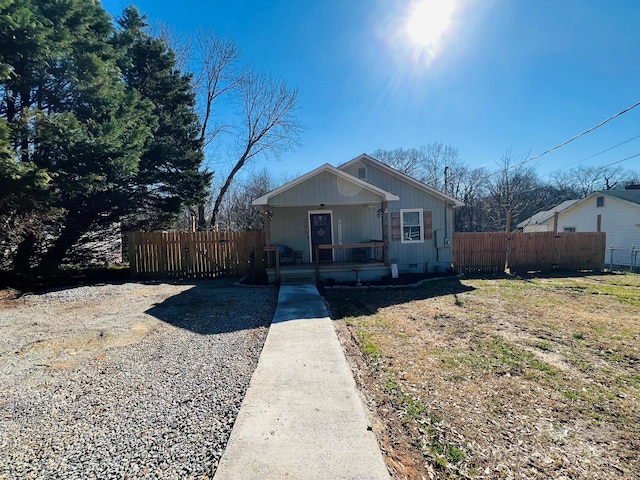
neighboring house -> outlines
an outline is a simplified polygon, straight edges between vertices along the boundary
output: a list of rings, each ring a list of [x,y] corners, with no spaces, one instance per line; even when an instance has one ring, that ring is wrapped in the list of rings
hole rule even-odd
[[[320,269],[321,280],[342,280],[353,279],[355,269],[362,280],[379,280],[397,267],[399,273],[420,273],[446,270],[452,263],[453,208],[462,207],[463,203],[385,165],[365,153],[337,168],[327,164],[295,179],[253,201],[253,205],[262,208],[266,219],[266,237],[268,245],[285,245],[295,252],[290,269],[303,270],[303,266],[296,264],[298,259],[310,269],[315,265]],[[275,280],[273,272],[268,269],[270,280]],[[332,247],[317,248],[322,245],[332,245]]]
[[[580,200],[576,199],[574,200],[568,200],[560,204],[549,210],[539,212],[530,217],[517,225],[518,230],[520,230],[526,233],[533,232],[539,232],[554,231],[554,222],[555,212],[559,213],[562,212]]]
[[[640,189],[634,186],[623,190],[612,190],[595,192],[581,200],[570,200],[562,203],[553,209],[538,213],[517,225],[523,232],[554,231],[555,215],[557,211],[557,232],[592,232],[601,231],[606,233],[606,241],[607,249],[604,263],[619,266],[626,266],[637,265],[640,259],[636,249],[640,249]]]

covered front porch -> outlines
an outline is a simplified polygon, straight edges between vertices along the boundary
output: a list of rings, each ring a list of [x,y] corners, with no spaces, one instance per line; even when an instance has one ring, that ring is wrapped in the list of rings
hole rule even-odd
[[[265,248],[267,263],[266,271],[270,283],[290,284],[295,283],[314,283],[318,284],[349,283],[359,286],[361,282],[378,281],[390,274],[390,268],[385,253],[386,249],[383,242],[369,242],[360,244],[338,245],[323,245],[317,246],[316,261],[309,263],[304,263],[298,254],[294,253],[290,258],[280,256],[280,245],[270,246]],[[331,260],[321,261],[323,254],[330,251]],[[282,258],[286,259],[283,263]]]
[[[253,204],[261,208],[265,216],[266,266],[270,283],[284,282],[295,279],[307,281],[322,282],[376,281],[389,274],[389,247],[388,203],[399,200],[397,196],[326,164],[321,167],[255,200]]]

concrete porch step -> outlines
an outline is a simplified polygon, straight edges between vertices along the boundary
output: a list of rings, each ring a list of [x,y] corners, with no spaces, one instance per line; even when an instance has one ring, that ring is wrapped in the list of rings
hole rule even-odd
[[[316,283],[315,274],[316,273],[303,270],[294,270],[290,271],[281,271],[280,284],[290,285],[309,284],[313,285]]]

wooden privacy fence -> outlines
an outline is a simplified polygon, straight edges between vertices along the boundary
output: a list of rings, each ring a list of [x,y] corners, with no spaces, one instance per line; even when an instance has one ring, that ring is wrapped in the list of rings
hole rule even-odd
[[[210,278],[222,276],[241,276],[250,273],[252,251],[254,256],[256,273],[264,269],[263,255],[265,243],[264,231],[252,232],[129,232],[129,259],[131,275],[135,278],[165,278],[169,277],[186,278]]]
[[[605,246],[605,232],[565,232],[561,233],[547,232],[524,233],[520,232],[487,232],[485,233],[454,233],[454,268],[460,272],[502,272],[508,269],[512,272],[566,270],[600,270],[604,268]]]

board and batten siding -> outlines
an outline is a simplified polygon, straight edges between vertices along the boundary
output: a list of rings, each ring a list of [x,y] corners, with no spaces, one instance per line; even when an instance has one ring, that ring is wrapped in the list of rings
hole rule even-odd
[[[276,207],[284,205],[295,205],[314,206],[318,207],[322,204],[330,205],[334,204],[363,203],[379,203],[381,200],[381,196],[358,185],[328,172],[322,172],[322,173],[304,181],[274,196],[269,200],[269,204]]]
[[[386,191],[390,192],[399,196],[400,200],[396,202],[390,202],[390,206],[396,209],[418,208],[431,209],[443,207],[444,203],[442,200],[428,193],[409,184],[400,178],[380,169],[373,165],[366,163],[366,169],[367,177],[363,180]],[[344,170],[348,173],[357,177],[358,173],[358,166],[364,165],[364,161],[363,164],[355,164]]]
[[[610,263],[610,246],[618,248],[628,249],[628,251],[615,252],[613,263],[619,265],[631,265],[631,249],[633,245],[640,249],[640,205],[606,195],[593,195],[576,204],[565,211],[560,213],[558,221],[558,231],[562,232],[567,228],[575,228],[575,232],[597,232],[597,217],[601,214],[601,231],[606,232],[606,249],[605,262]],[[603,207],[597,207],[597,196],[604,196],[604,203]],[[550,227],[553,229],[553,219]]]
[[[452,209],[441,199],[367,162],[357,162],[345,169],[347,173],[357,177],[359,168],[365,168],[366,176],[363,180],[376,186],[399,196],[400,200],[396,202],[389,202],[388,209],[389,220],[388,225],[389,251],[389,258],[398,263],[401,272],[420,272],[446,268],[453,260],[451,247],[436,248],[436,231],[444,237],[452,239]],[[431,217],[433,234],[431,239],[427,239],[422,243],[403,243],[399,240],[392,240],[391,214],[399,212],[403,209],[419,209],[431,212]]]
[[[332,213],[332,229],[334,244],[353,244],[382,239],[382,219],[376,216],[377,205],[370,206],[366,205],[328,205],[324,211]],[[310,262],[308,215],[309,211],[319,212],[317,208],[304,206],[293,206],[289,207],[274,207],[271,222],[271,244],[284,244],[295,250],[300,250],[305,263]]]

